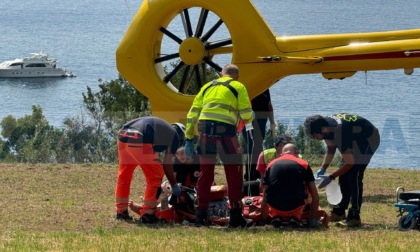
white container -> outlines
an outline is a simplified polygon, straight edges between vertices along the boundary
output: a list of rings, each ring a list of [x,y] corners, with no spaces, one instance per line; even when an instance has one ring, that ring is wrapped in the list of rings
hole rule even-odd
[[[327,185],[325,189],[328,202],[333,205],[336,205],[340,203],[342,199],[342,194],[340,188],[340,187],[337,182],[333,181],[331,181],[331,183]]]
[[[318,187],[323,179],[321,178],[323,177],[315,177],[315,181],[314,182],[317,188],[318,188]]]

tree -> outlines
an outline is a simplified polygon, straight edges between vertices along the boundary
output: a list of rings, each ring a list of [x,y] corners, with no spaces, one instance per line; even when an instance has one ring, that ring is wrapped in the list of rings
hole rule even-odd
[[[113,162],[117,161],[115,142],[114,136],[110,137],[106,130],[100,130],[98,133],[98,129],[91,124],[87,123],[83,116],[79,117],[75,117],[71,119],[67,119],[64,123],[65,127],[63,136],[57,146],[57,151],[56,160],[60,163],[90,163]]]
[[[150,115],[151,113],[150,105],[147,98],[136,89],[127,81],[120,75],[118,79],[103,83],[99,79],[100,85],[99,83],[100,92],[94,93],[90,87],[87,87],[87,94],[83,93],[83,103],[88,113],[93,119],[98,131],[99,131],[103,125],[107,130],[114,130],[122,126],[126,122],[137,117]]]
[[[50,126],[44,115],[40,106],[37,105],[32,107],[32,115],[27,115],[22,118],[16,119],[10,115],[6,117],[1,121],[2,131],[2,136],[6,139],[3,143],[2,154],[3,159],[10,161],[25,162],[36,163],[40,162],[44,163],[54,161],[54,149],[58,140],[62,135],[62,131]]]
[[[277,122],[276,129],[276,135],[283,135],[289,139],[292,140],[294,136],[293,130],[290,129],[281,123],[279,122]],[[264,148],[266,149],[275,147],[274,146],[275,139],[273,139],[272,135],[270,131],[271,130],[267,130],[264,142]]]

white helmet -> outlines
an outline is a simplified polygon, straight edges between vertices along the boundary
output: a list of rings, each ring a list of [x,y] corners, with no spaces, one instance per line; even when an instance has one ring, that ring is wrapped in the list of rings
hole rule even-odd
[[[185,138],[186,127],[182,124],[177,122],[171,124],[175,129],[179,138],[179,144],[180,146],[184,144],[183,143]]]

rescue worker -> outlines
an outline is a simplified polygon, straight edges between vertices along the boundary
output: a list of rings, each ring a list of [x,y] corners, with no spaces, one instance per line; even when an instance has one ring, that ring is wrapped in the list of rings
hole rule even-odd
[[[157,218],[155,212],[157,205],[157,200],[161,192],[161,185],[164,174],[172,188],[172,194],[179,196],[181,193],[181,189],[178,185],[175,178],[173,168],[172,161],[178,147],[182,145],[184,140],[185,126],[179,123],[170,124],[163,119],[151,116],[146,117],[141,117],[130,121],[124,125],[118,134],[118,148],[119,166],[118,175],[115,192],[116,208],[116,220],[132,220],[128,210],[130,187],[134,171],[139,165],[142,170],[146,180],[146,185],[143,203],[138,214],[140,214],[140,222],[148,224],[157,222]],[[159,158],[158,153],[163,151],[163,163]]]
[[[297,221],[297,224],[302,220],[302,216],[310,194],[311,198],[308,223],[309,227],[317,227],[317,222],[316,218],[319,205],[319,197],[317,189],[314,182],[314,176],[311,168],[307,162],[298,157],[299,152],[295,145],[289,143],[283,147],[281,156],[270,162],[264,176],[264,185],[262,207],[262,216],[264,221],[267,221],[269,217],[273,219],[272,224],[277,227],[284,221]]]
[[[363,182],[364,172],[372,157],[379,146],[380,142],[380,137],[378,129],[368,120],[356,114],[341,113],[330,116],[313,115],[305,119],[304,126],[306,135],[318,140],[323,140],[327,146],[327,150],[320,168],[315,175],[320,176],[324,175],[332,160],[337,149],[338,149],[342,157],[342,162],[339,168],[328,176],[324,176],[318,188],[322,188],[326,186],[339,175],[339,184],[343,197],[340,203],[334,207],[331,216],[331,221],[336,222],[338,221],[337,225],[341,227],[361,227],[360,211],[362,203],[363,191]],[[348,207],[351,201],[351,207],[346,218],[345,212]]]
[[[263,181],[262,179],[269,163],[276,158],[280,156],[283,146],[288,143],[292,141],[286,141],[285,136],[281,135],[276,138],[274,142],[274,148],[267,149],[260,152],[257,161],[254,173],[259,173],[259,178],[254,181],[245,181],[243,187],[243,196],[258,196],[262,194],[263,190]]]
[[[190,109],[187,115],[185,152],[189,159],[194,152],[193,139],[195,133],[195,126],[198,122],[198,138],[197,151],[199,156],[201,169],[197,185],[196,226],[207,225],[207,211],[209,206],[211,186],[213,182],[216,159],[217,153],[223,162],[228,188],[228,196],[230,204],[230,214],[229,227],[246,227],[248,223],[243,216],[241,207],[243,174],[242,167],[242,154],[238,139],[236,132],[236,126],[241,118],[248,126],[252,123],[253,115],[247,91],[245,86],[241,82],[237,81],[239,77],[239,70],[237,66],[232,64],[228,64],[223,69],[221,73],[221,77],[204,85],[196,96]]]
[[[260,182],[260,193],[264,192],[263,191],[263,179],[264,175],[269,163],[276,158],[281,156],[282,150],[285,144],[293,142],[290,140],[286,140],[286,136],[281,135],[276,138],[276,139],[274,143],[274,148],[268,149],[267,149],[261,152],[258,158],[256,169],[260,174],[261,179]]]
[[[245,129],[242,132],[243,138],[246,139],[246,153],[251,162],[247,163],[245,168],[245,172],[244,179],[247,181],[254,181],[262,178],[256,169],[257,162],[259,155],[263,150],[263,144],[266,134],[266,126],[268,119],[270,122],[270,126],[271,136],[274,141],[276,133],[276,124],[275,124],[273,108],[271,101],[270,90],[268,89],[264,91],[264,92],[252,99],[252,109],[255,114],[255,120],[253,120],[253,124],[252,137],[249,137]]]

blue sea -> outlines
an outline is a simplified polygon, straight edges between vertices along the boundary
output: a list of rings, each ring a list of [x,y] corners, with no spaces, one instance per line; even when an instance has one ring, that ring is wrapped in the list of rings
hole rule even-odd
[[[59,65],[75,73],[77,78],[27,79],[0,79],[0,120],[9,114],[17,117],[21,117],[32,112],[31,105],[40,105],[49,122],[55,127],[62,127],[64,119],[82,114],[82,93],[86,93],[88,86],[97,92],[99,80],[108,81],[118,78],[115,59],[115,51],[142,2],[130,0],[104,0],[100,1],[86,0],[60,1],[44,0],[15,0],[2,2],[0,9],[2,16],[0,20],[0,62],[43,50],[53,57],[59,58]],[[369,119],[381,130],[382,144],[369,167],[420,169],[420,109],[418,102],[420,91],[420,70],[416,69],[411,76],[404,75],[403,70],[389,71],[360,72],[351,78],[340,81],[328,81],[319,74],[292,76],[286,77],[271,87],[271,91],[276,120],[295,129],[309,115],[315,114],[328,115],[339,112],[350,112],[357,113]],[[283,0],[254,0],[253,3],[276,35],[300,35],[382,31],[420,28],[420,1],[398,0],[347,1],[341,0]]]

